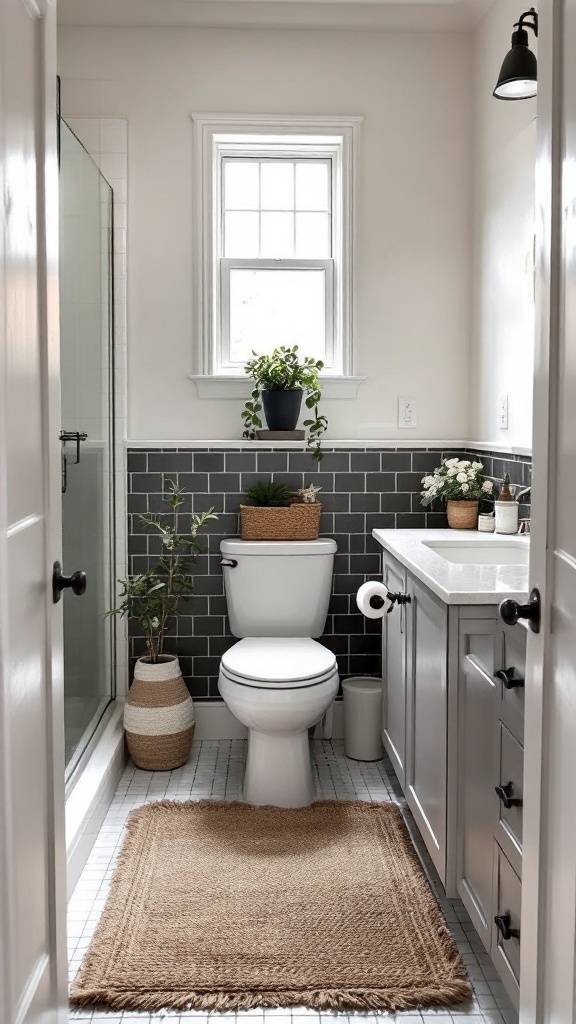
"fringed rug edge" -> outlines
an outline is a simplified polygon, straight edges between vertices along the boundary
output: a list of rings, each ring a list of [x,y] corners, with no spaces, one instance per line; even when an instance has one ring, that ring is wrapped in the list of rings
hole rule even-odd
[[[162,992],[97,990],[72,991],[70,1002],[72,1008],[90,1007],[114,1011],[133,1010],[156,1011],[161,1009],[213,1011],[249,1010],[259,1007],[277,1007],[302,1006],[319,1010],[385,1010],[391,1012],[404,1010],[455,1006],[472,997],[470,982],[456,980],[437,988],[429,987],[409,992],[401,989],[343,989],[275,991]]]

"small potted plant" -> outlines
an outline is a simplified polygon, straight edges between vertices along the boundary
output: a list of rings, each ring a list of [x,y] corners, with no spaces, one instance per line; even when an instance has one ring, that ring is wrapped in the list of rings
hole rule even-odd
[[[182,494],[172,481],[168,481],[168,494],[165,500],[171,511],[161,514],[141,514],[139,520],[154,530],[161,538],[164,551],[144,572],[121,580],[120,605],[107,614],[130,618],[138,623],[145,637],[147,654],[138,659],[135,667],[134,680],[126,698],[124,724],[129,752],[136,766],[152,771],[176,769],[188,760],[193,737],[195,719],[192,699],[183,680],[178,658],[164,651],[166,635],[178,611],[190,600],[194,588],[192,572],[197,556],[203,549],[197,540],[198,533],[209,520],[217,519],[212,510],[190,516],[190,535],[182,536],[178,531],[178,515],[184,500]]]
[[[421,495],[421,504],[427,506],[436,498],[446,501],[449,527],[456,529],[475,529],[477,525],[479,500],[492,494],[493,482],[485,479],[483,473],[484,468],[482,463],[452,458],[442,460],[441,465],[435,469],[432,475],[425,476],[422,480],[424,488]]]
[[[254,381],[252,394],[242,413],[244,424],[244,437],[254,439],[258,428],[262,428],[261,413],[263,409],[269,431],[292,431],[296,428],[304,394],[306,407],[311,411],[311,417],[303,421],[308,433],[307,443],[312,450],[314,461],[321,461],[323,456],[320,438],[327,428],[327,418],[319,412],[321,389],[319,374],[324,365],[322,361],[307,357],[299,358],[297,345],[292,348],[281,346],[268,355],[259,355],[253,351],[254,358],[246,363],[245,371]]]
[[[285,484],[268,480],[261,480],[247,489],[246,494],[249,504],[240,504],[241,535],[244,540],[310,540],[318,538],[321,512],[321,505],[316,499],[316,494],[321,489],[313,486],[303,488],[294,495]]]

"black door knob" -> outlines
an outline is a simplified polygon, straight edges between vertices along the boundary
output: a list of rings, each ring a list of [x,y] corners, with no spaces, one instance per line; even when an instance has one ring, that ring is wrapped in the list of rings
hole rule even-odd
[[[541,603],[540,594],[537,588],[533,588],[530,594],[529,599],[527,604],[523,605],[512,599],[507,599],[502,602],[499,607],[500,616],[505,623],[509,625],[515,625],[521,619],[527,619],[533,632],[538,633],[540,629]]]
[[[71,576],[63,576],[60,562],[55,562],[53,568],[52,586],[53,594],[53,603],[59,603],[61,596],[62,589],[70,588],[76,596],[82,596],[86,590],[87,580],[86,573],[80,570],[75,571]]]

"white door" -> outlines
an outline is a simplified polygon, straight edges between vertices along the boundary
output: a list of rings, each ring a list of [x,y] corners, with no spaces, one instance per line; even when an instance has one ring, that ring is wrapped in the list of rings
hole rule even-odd
[[[67,1020],[66,997],[64,778],[61,605],[52,604],[52,565],[60,551],[58,293],[57,281],[58,205],[56,137],[55,6],[48,0],[0,0],[0,404],[0,1019],[3,1024],[53,1024]]]
[[[572,1024],[576,1016],[576,436],[576,59],[576,0],[540,0],[537,191],[538,285],[534,437],[533,531],[530,581],[542,591],[542,624],[540,633],[529,635],[526,687],[524,827],[521,944],[521,1024]]]

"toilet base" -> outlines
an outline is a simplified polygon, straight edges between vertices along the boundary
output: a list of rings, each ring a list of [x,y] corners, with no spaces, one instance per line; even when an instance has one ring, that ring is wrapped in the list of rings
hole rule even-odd
[[[283,807],[298,807],[310,805],[315,795],[311,766],[308,730],[281,736],[276,732],[267,734],[251,729],[249,733],[247,761],[243,789],[243,797],[246,802],[258,805],[273,805]]]

